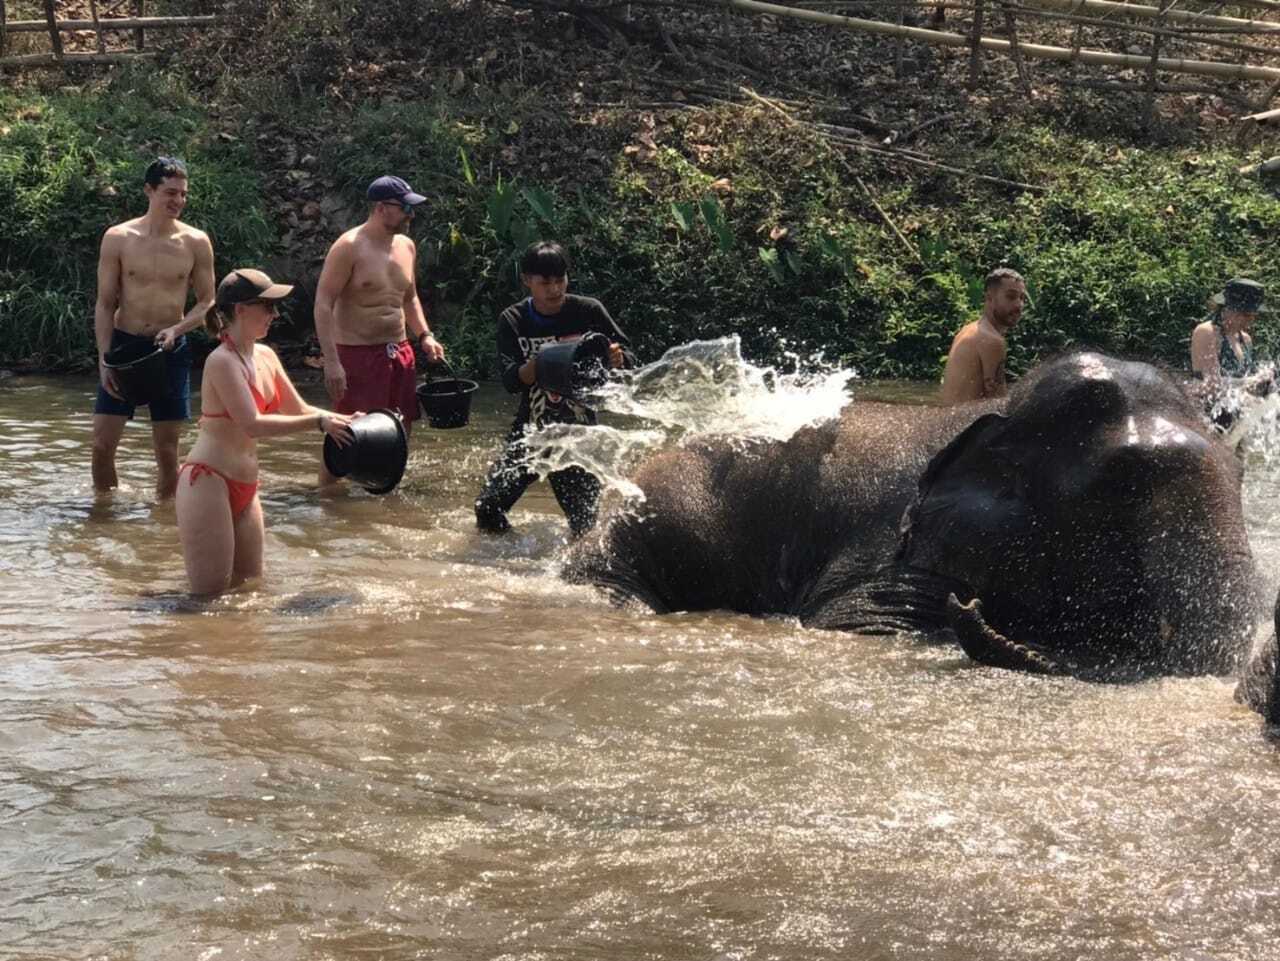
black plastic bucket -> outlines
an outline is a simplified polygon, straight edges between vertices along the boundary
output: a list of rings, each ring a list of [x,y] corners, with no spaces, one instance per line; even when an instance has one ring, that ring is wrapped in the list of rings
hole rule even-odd
[[[427,379],[417,387],[416,393],[424,415],[431,427],[442,429],[460,428],[468,423],[472,396],[478,388],[478,383],[472,380],[457,378],[447,363],[440,360],[439,365],[444,367],[449,377],[433,378],[430,367],[427,373]]]
[[[394,410],[380,409],[353,420],[350,426],[355,439],[345,447],[339,447],[332,437],[326,436],[323,451],[323,459],[327,471],[337,477],[349,477],[372,494],[385,494],[394,489],[403,477],[408,455],[408,434],[400,417]]]
[[[603,334],[592,332],[576,341],[548,345],[537,352],[535,364],[535,380],[542,389],[575,399],[600,387],[608,380],[610,340]]]
[[[119,392],[129,404],[142,405],[167,399],[170,391],[168,371],[163,349],[144,339],[126,343],[107,352],[104,358],[105,367],[113,371]]]

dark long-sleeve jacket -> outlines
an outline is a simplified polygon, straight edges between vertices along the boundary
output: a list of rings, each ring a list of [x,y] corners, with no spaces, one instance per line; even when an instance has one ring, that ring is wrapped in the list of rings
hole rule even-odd
[[[595,412],[584,405],[534,385],[522,384],[517,371],[545,346],[578,339],[591,332],[602,334],[623,347],[626,367],[635,366],[635,359],[629,348],[631,343],[600,302],[592,298],[568,294],[559,313],[547,316],[537,314],[530,297],[510,306],[501,314],[497,327],[497,344],[502,381],[507,391],[521,395],[513,429],[518,431],[531,421],[536,427],[548,423],[572,423],[595,424]]]

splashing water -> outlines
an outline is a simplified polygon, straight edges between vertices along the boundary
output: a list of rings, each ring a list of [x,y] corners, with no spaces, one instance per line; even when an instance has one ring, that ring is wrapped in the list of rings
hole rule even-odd
[[[612,412],[639,417],[688,435],[714,434],[739,439],[770,439],[785,441],[803,427],[836,417],[848,401],[847,384],[857,375],[851,370],[830,367],[819,356],[806,362],[794,354],[790,355],[796,366],[794,373],[783,373],[772,367],[759,367],[743,359],[738,335],[711,340],[695,341],[670,349],[658,360],[608,383],[600,393],[601,406]]]
[[[687,343],[668,350],[659,360],[632,371],[618,372],[588,399],[592,406],[639,422],[618,427],[552,424],[529,434],[529,469],[541,475],[575,465],[583,467],[628,499],[643,499],[640,489],[627,478],[630,471],[646,455],[669,443],[686,443],[692,438],[716,435],[738,442],[761,439],[785,441],[802,428],[835,418],[850,400],[848,385],[857,373],[829,365],[819,356],[807,359],[791,354],[795,372],[783,373],[774,367],[754,365],[742,357],[740,337],[736,336]]]
[[[661,431],[640,429],[622,430],[603,425],[595,426],[560,424],[550,424],[528,435],[529,454],[526,461],[530,470],[542,476],[572,466],[580,466],[600,479],[604,485],[629,499],[644,499],[640,488],[628,479],[627,474],[646,453],[657,448],[666,437]]]

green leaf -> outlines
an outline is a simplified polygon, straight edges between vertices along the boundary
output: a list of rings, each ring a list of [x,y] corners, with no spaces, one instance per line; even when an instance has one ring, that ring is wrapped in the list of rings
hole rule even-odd
[[[801,276],[803,269],[803,263],[800,257],[793,251],[787,250],[784,258],[787,266],[796,277]]]
[[[546,191],[536,186],[530,186],[522,190],[523,195],[536,215],[549,224],[555,226],[554,198]]]
[[[528,221],[513,221],[510,226],[510,238],[517,252],[521,252],[540,237],[535,224]]]
[[[724,224],[724,216],[723,207],[715,196],[707,196],[700,201],[699,205],[704,222],[714,233],[718,226]]]
[[[486,201],[486,206],[489,218],[489,223],[495,234],[500,240],[507,237],[516,195],[514,184],[503,184],[500,177]]]
[[[819,235],[818,240],[818,244],[822,252],[831,257],[838,259],[842,257],[843,251],[839,242],[833,235],[824,233]]]
[[[769,273],[776,282],[783,283],[786,281],[786,275],[779,261],[778,251],[776,249],[760,247],[758,251],[759,258],[764,264]]]
[[[470,164],[465,148],[460,145],[458,149],[464,179],[469,186],[475,186],[475,176]]]
[[[692,202],[672,202],[670,206],[678,230],[685,233],[689,232],[692,228],[697,205]]]

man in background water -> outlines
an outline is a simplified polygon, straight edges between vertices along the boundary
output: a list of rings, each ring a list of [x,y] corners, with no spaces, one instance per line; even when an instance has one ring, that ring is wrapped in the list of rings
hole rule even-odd
[[[337,411],[344,414],[388,408],[398,410],[408,431],[418,416],[414,344],[433,362],[444,360],[444,349],[431,332],[416,287],[416,245],[406,234],[418,207],[427,200],[397,176],[381,176],[366,189],[370,208],[367,222],[342,234],[327,253],[317,287],[314,315],[316,333],[323,353],[325,385]],[[333,484],[336,480],[321,463],[320,485]]]
[[[941,398],[944,404],[950,405],[981,399],[1004,396],[1007,391],[1005,379],[1006,336],[1018,321],[1026,301],[1026,288],[1024,278],[1012,268],[996,268],[988,274],[984,283],[984,308],[979,318],[963,327],[954,337],[947,360],[942,383]]]
[[[190,416],[190,351],[184,334],[202,323],[215,298],[213,253],[208,235],[178,220],[188,199],[188,174],[182,160],[160,156],[145,170],[143,191],[149,202],[145,215],[108,228],[100,245],[94,327],[99,360],[100,383],[93,418],[92,476],[95,490],[103,492],[119,486],[114,457],[128,420],[132,418],[137,407],[123,398],[114,373],[104,362],[108,351],[135,345],[141,350],[153,344],[164,349],[169,386],[168,398],[148,404],[158,472],[156,494],[163,499],[175,493],[178,468],[178,443],[182,425]],[[196,304],[184,314],[189,292],[194,287]]]

